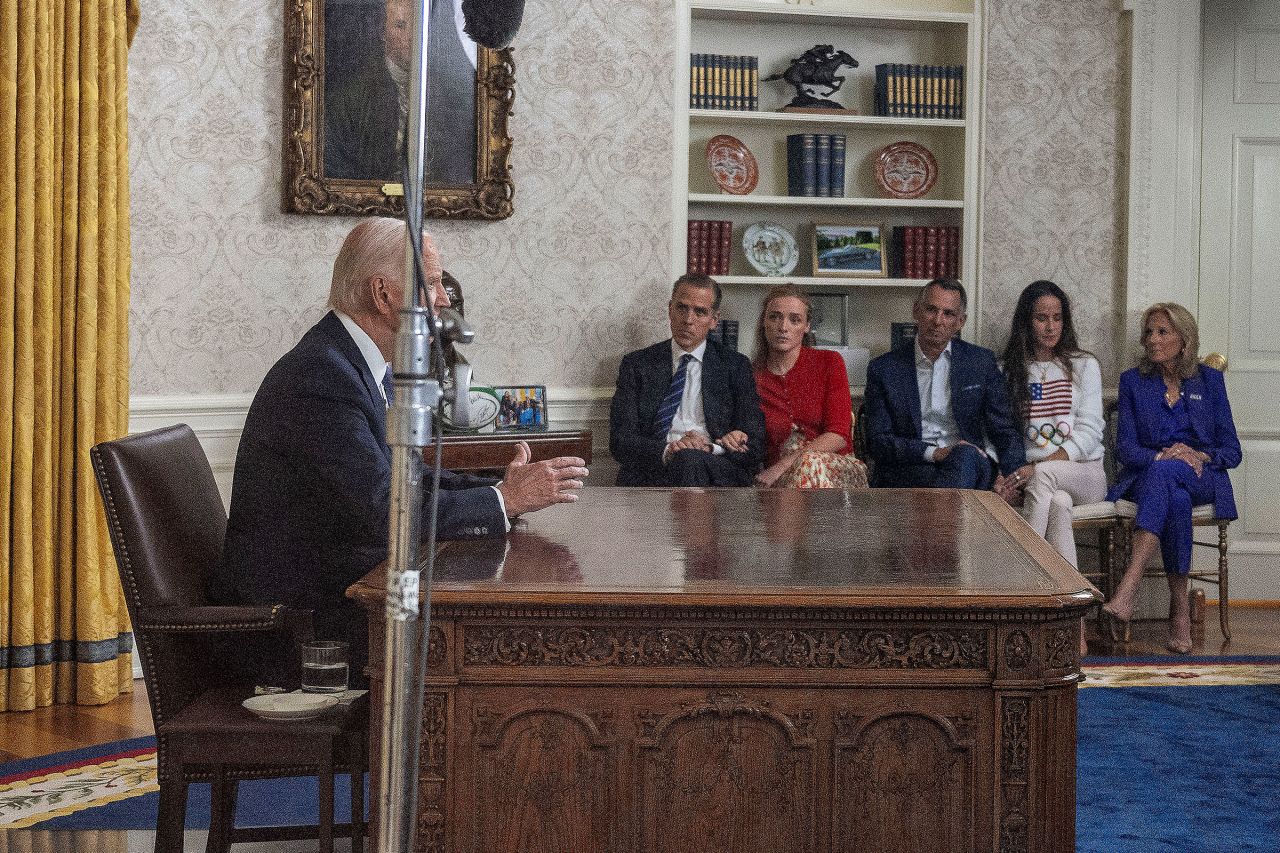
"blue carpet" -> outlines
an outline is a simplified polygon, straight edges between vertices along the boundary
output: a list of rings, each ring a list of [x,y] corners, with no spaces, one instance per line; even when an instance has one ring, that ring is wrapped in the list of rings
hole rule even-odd
[[[237,826],[313,825],[318,822],[318,782],[315,777],[246,781],[239,785],[236,819]],[[159,793],[150,793],[40,822],[33,827],[42,830],[67,829],[154,829],[158,811]],[[0,777],[68,763],[107,756],[130,750],[155,747],[154,737],[144,737],[0,765]],[[210,784],[198,783],[189,787],[186,823],[187,829],[208,829],[210,814]],[[344,823],[350,820],[350,776],[343,774],[335,777],[335,822]],[[365,778],[365,803],[368,804],[368,782]]]
[[[1079,691],[1077,853],[1277,853],[1280,841],[1280,685],[1095,688]],[[318,786],[314,778],[242,783],[237,812],[238,826],[315,822]],[[149,794],[41,822],[38,829],[152,829],[155,823],[159,795]],[[0,776],[149,745],[150,739],[138,739],[0,766]],[[193,785],[188,807],[187,828],[208,828],[209,786]],[[348,778],[339,776],[335,798],[338,821],[349,820]]]
[[[1077,815],[1077,853],[1239,853],[1280,849],[1280,685],[1152,688],[1086,689],[1079,692]]]

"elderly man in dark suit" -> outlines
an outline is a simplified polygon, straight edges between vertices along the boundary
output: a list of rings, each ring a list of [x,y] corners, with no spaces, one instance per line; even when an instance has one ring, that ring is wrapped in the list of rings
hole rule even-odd
[[[995,487],[1004,494],[1004,479],[1025,464],[1023,441],[1011,417],[1006,381],[998,369],[994,352],[956,338],[965,323],[967,303],[964,287],[955,280],[935,279],[922,289],[912,309],[917,326],[917,339],[873,360],[868,367],[864,414],[871,457],[874,461],[872,486],[987,489]],[[985,448],[989,441],[998,457],[994,465]]]
[[[720,285],[704,274],[688,274],[675,281],[668,308],[672,338],[626,355],[621,363],[610,415],[610,450],[620,467],[618,486],[749,486],[763,459],[764,421],[756,391],[752,368],[746,357],[706,338],[709,331],[719,321]]]
[[[346,588],[387,557],[392,456],[386,440],[386,411],[389,404],[389,364],[403,304],[403,273],[407,235],[404,223],[393,219],[366,219],[348,235],[334,265],[329,312],[268,372],[249,410],[238,449],[222,564],[209,591],[214,600],[226,603],[280,603],[313,610],[317,637],[349,640],[356,673],[365,649],[365,625],[361,611],[343,596]],[[502,482],[442,472],[438,528],[440,538],[502,537],[510,527],[507,519],[557,503],[574,501],[586,471],[583,460],[571,456],[530,464],[527,446],[522,443]],[[435,306],[448,306],[436,250],[424,234],[424,263]]]

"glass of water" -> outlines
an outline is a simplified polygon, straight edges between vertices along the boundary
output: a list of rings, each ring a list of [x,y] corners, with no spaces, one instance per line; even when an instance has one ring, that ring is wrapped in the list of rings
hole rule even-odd
[[[333,693],[347,690],[349,669],[348,656],[348,643],[339,641],[310,641],[302,644],[302,674],[301,687],[304,692]]]

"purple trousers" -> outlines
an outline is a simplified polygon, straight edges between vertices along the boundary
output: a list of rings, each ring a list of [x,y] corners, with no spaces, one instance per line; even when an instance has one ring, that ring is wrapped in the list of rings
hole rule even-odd
[[[1181,460],[1170,459],[1153,462],[1130,488],[1126,496],[1137,503],[1136,526],[1158,536],[1165,573],[1187,575],[1191,564],[1192,538],[1191,510],[1193,506],[1213,502],[1217,478],[1228,476],[1222,472],[1205,467],[1199,478],[1190,466]]]

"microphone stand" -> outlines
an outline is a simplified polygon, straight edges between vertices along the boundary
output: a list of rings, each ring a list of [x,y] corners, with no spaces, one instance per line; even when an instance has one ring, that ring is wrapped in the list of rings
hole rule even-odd
[[[434,563],[437,507],[441,461],[441,441],[436,442],[424,562],[420,567],[418,553],[422,519],[421,466],[415,458],[432,439],[433,415],[443,401],[442,381],[432,377],[432,355],[443,379],[442,323],[433,315],[430,290],[422,264],[423,176],[426,151],[428,8],[430,0],[413,0],[412,54],[416,59],[411,69],[404,199],[408,232],[404,298],[393,366],[394,401],[387,414],[388,443],[392,452],[382,705],[381,751],[376,852],[381,853],[411,853],[414,838],[423,693],[429,634],[431,581]],[[426,592],[422,606],[419,601],[421,590]]]

